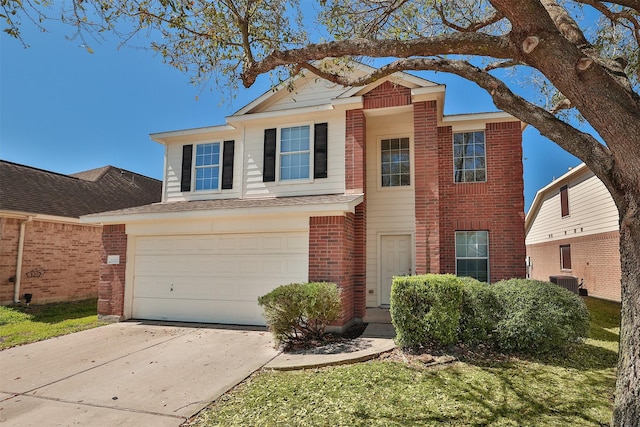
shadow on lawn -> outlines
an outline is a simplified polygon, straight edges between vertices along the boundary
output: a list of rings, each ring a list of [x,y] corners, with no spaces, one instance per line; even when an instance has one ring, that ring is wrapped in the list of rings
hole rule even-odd
[[[88,316],[97,315],[97,299],[91,299],[79,301],[51,303],[39,305],[21,306],[16,306],[10,307],[16,310],[29,315],[32,322],[37,322],[53,324],[68,320],[83,318]]]

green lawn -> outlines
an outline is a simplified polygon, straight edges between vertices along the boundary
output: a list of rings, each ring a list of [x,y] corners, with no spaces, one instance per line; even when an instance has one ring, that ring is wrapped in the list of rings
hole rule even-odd
[[[598,426],[609,423],[611,417],[619,327],[619,304],[585,298],[592,315],[592,337],[565,355],[542,359],[480,360],[460,362],[435,369],[426,369],[415,363],[408,364],[400,361],[375,361],[353,365],[294,372],[261,372],[201,413],[192,423],[196,426],[409,426],[417,425],[450,426]]]
[[[100,326],[106,324],[97,320],[97,303],[95,299],[81,301],[28,306],[0,306],[0,350],[18,345],[25,344]]]

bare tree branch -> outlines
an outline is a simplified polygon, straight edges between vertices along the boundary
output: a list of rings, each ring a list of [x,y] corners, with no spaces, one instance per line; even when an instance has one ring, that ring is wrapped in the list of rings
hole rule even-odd
[[[464,27],[458,25],[448,20],[445,13],[443,4],[438,5],[436,2],[435,7],[444,25],[450,28],[460,32],[474,32],[493,24],[498,22],[505,17],[504,15],[498,11],[493,14],[485,19],[484,20],[470,23],[468,26]]]
[[[446,54],[472,55],[504,59],[511,58],[515,52],[508,37],[502,36],[493,36],[481,33],[457,33],[455,34],[446,34],[434,37],[405,40],[379,40],[357,39],[344,40],[318,44],[311,44],[299,49],[295,49],[284,51],[275,51],[259,61],[249,64],[242,73],[243,84],[247,87],[252,85],[257,76],[281,66],[304,63],[329,57],[358,56],[364,55],[375,58],[390,57],[407,58],[413,56],[428,56]]]

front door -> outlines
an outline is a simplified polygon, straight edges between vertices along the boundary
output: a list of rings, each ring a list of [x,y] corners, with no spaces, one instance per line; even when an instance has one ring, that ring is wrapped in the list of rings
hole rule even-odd
[[[392,281],[394,276],[408,275],[412,273],[412,242],[411,235],[386,235],[381,237],[381,305],[386,306],[390,304],[390,297]]]

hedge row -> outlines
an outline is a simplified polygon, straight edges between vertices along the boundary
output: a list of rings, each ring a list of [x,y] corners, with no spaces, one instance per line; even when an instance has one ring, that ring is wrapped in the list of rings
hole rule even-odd
[[[401,347],[414,348],[430,344],[446,346],[458,343],[474,344],[485,343],[505,352],[543,353],[561,350],[570,343],[586,337],[589,331],[589,314],[582,300],[574,294],[552,283],[521,279],[512,279],[489,285],[470,278],[461,278],[451,275],[428,275],[397,277],[393,282],[391,296],[391,316],[396,332],[396,340]]]

